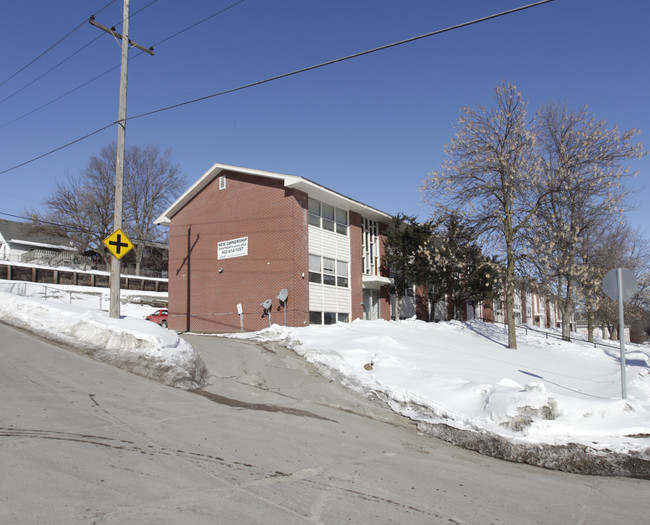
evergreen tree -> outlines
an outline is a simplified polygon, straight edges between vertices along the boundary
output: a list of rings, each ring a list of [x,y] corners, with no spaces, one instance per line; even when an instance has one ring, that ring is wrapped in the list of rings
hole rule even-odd
[[[442,218],[434,228],[426,248],[427,259],[429,263],[429,282],[434,290],[434,302],[447,297],[448,319],[457,318],[467,302],[473,306],[493,298],[498,288],[498,266],[495,259],[487,257],[476,242],[476,235],[470,226],[462,221],[459,215],[451,213]]]
[[[418,223],[415,217],[400,213],[394,219],[393,227],[387,234],[385,246],[384,264],[389,268],[396,294],[395,318],[399,319],[402,299],[408,286],[425,284],[428,280],[429,264],[423,249],[431,233],[431,227],[429,223]]]

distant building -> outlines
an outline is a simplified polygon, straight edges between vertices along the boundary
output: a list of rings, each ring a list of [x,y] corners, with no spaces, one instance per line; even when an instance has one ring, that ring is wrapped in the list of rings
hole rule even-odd
[[[485,301],[481,304],[473,305],[466,303],[459,306],[449,304],[446,297],[434,302],[433,297],[426,287],[409,286],[400,306],[400,319],[415,317],[422,320],[435,322],[456,319],[464,321],[477,318],[488,322],[506,323],[505,297],[491,301]],[[562,322],[562,317],[558,304],[554,301],[534,291],[516,288],[514,299],[514,311],[515,323],[544,328],[561,328]],[[395,306],[396,296],[391,294],[391,306],[392,312],[396,311]],[[572,317],[570,321],[571,330],[576,331],[576,318]]]
[[[73,247],[69,239],[49,227],[38,224],[36,221],[32,223],[11,221],[0,219],[0,260],[14,262],[31,262],[41,264],[52,265],[58,263],[62,265],[69,260],[73,260],[77,253],[77,249]]]
[[[390,215],[301,177],[220,164],[215,164],[157,219],[156,224],[169,225],[169,328],[181,331],[224,332],[240,330],[242,321],[245,330],[259,330],[274,322],[291,326],[347,322],[357,319],[390,319],[389,277],[382,263],[385,235],[393,219]],[[286,301],[280,301],[282,289],[287,291]]]

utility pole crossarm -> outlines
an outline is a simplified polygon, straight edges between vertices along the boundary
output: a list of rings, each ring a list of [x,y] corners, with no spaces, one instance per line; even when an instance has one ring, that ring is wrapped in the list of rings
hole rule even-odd
[[[115,27],[109,28],[100,24],[95,21],[94,15],[89,18],[89,23],[94,26],[97,27],[119,39],[122,40],[123,36],[119,33],[115,31]],[[153,56],[154,52],[153,47],[145,48],[145,47],[129,39],[129,45],[137,48]]]

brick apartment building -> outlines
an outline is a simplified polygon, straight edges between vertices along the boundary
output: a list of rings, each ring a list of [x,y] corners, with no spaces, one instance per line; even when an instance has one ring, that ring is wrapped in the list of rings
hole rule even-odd
[[[169,327],[178,331],[229,332],[241,330],[254,331],[269,326],[269,315],[274,323],[295,326],[351,321],[355,319],[390,319],[389,273],[382,265],[385,235],[393,219],[390,215],[349,198],[301,177],[244,168],[216,163],[156,220],[157,224],[169,225]],[[286,302],[278,299],[286,289]],[[262,305],[268,299],[271,304],[268,309]]]

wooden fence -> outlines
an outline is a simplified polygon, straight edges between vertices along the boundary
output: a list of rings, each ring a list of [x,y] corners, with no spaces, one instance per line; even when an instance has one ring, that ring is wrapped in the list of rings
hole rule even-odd
[[[78,270],[66,268],[56,268],[33,265],[26,263],[16,263],[0,261],[0,279],[19,281],[26,281],[38,283],[74,285],[79,286],[102,287],[106,288],[110,287],[109,272]],[[168,292],[168,279],[126,275],[121,275],[121,289],[161,292]]]

